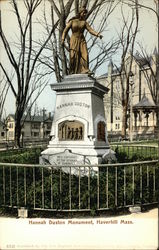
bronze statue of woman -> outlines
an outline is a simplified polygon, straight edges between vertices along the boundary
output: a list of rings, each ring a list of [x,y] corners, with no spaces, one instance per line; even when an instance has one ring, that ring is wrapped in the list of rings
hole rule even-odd
[[[62,36],[62,44],[64,44],[64,41],[67,34],[70,29],[72,30],[72,35],[70,39],[70,44],[69,48],[70,56],[70,64],[69,73],[72,74],[80,74],[78,73],[90,74],[91,72],[89,69],[89,62],[87,46],[85,39],[83,34],[85,29],[89,31],[89,33],[95,36],[102,38],[101,34],[93,30],[86,21],[87,10],[86,7],[81,7],[78,16],[74,17],[69,21],[64,30]]]

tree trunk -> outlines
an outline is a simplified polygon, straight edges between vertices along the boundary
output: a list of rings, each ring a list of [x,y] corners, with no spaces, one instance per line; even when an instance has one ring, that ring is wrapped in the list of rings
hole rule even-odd
[[[21,121],[22,119],[22,114],[23,114],[22,112],[18,110],[15,115],[15,134],[14,139],[15,147],[20,148],[21,146],[20,140],[22,127]]]
[[[123,105],[123,109],[122,124],[122,130],[121,134],[123,139],[126,138],[126,134],[127,124],[127,106],[125,102]]]

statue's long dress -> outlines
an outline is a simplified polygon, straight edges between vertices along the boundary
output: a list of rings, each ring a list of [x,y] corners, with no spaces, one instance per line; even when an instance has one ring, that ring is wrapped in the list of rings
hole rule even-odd
[[[87,73],[90,71],[89,68],[89,60],[87,46],[83,33],[86,28],[91,34],[92,34],[96,36],[99,34],[93,30],[88,24],[86,21],[81,20],[77,19],[73,19],[67,24],[63,32],[62,39],[64,39],[69,29],[71,28],[72,32],[72,35],[70,39],[70,67],[69,72],[70,74]]]

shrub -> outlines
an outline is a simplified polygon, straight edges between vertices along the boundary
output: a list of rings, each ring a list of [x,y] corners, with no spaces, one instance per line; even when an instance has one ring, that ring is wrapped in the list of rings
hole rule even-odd
[[[120,163],[129,162],[144,161],[149,160],[158,159],[158,157],[156,149],[151,150],[151,148],[143,147],[142,148],[138,147],[134,148],[136,147],[131,148],[131,147],[116,146],[114,150],[116,154],[117,161]]]
[[[9,155],[9,151],[5,154],[0,155],[0,162],[9,163],[27,164],[38,164],[39,162],[39,158],[40,154],[43,149],[42,148],[39,148],[35,149],[27,149],[23,151],[11,151]],[[18,152],[20,153],[17,153]]]

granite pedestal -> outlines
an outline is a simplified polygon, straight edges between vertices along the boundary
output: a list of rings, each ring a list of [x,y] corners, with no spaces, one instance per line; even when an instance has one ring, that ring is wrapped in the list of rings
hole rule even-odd
[[[51,139],[46,150],[41,153],[40,163],[44,164],[61,165],[71,165],[94,164],[99,164],[105,161],[105,156],[111,151],[107,139],[107,129],[104,110],[103,97],[108,91],[108,89],[102,85],[94,78],[85,74],[74,74],[66,76],[65,77],[62,82],[51,85],[52,90],[56,91],[56,104],[54,117],[52,125],[51,135]]]

